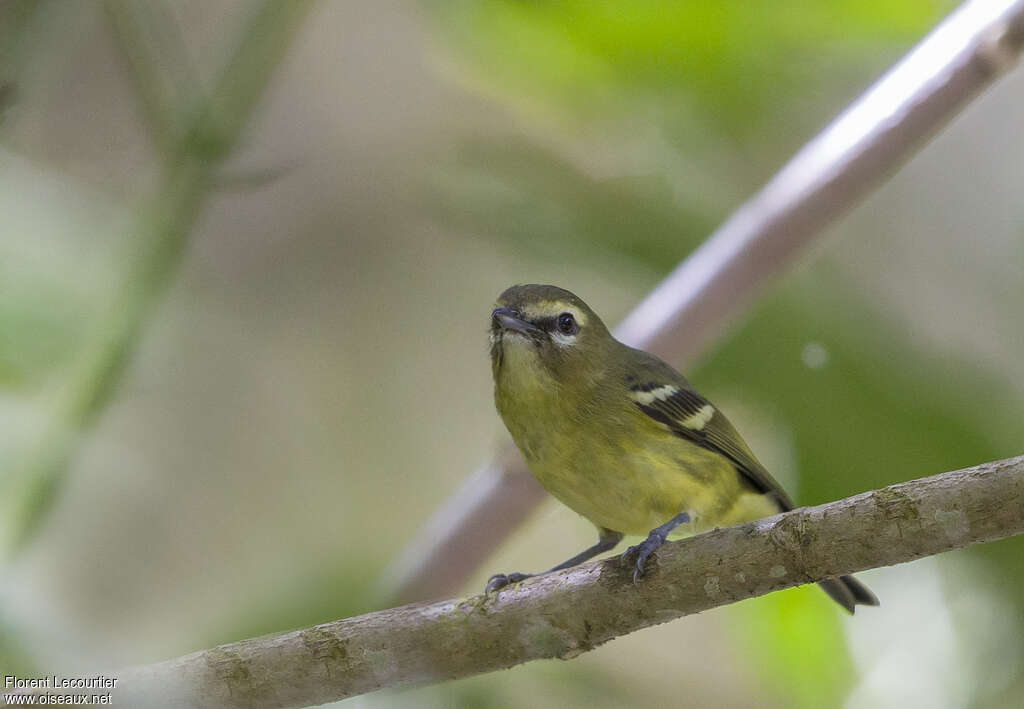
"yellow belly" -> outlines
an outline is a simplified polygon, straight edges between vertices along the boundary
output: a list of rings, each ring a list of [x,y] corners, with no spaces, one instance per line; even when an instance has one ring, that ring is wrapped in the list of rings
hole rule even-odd
[[[732,463],[724,457],[666,432],[665,436],[652,440],[647,437],[645,447],[620,450],[607,446],[575,446],[561,450],[544,450],[544,456],[528,461],[533,474],[552,495],[599,527],[632,535],[643,535],[681,512],[688,512],[693,522],[680,528],[679,533],[694,533],[718,526],[725,526],[773,514],[778,511],[773,501],[746,489]]]
[[[680,530],[691,533],[770,515],[777,511],[775,503],[744,486],[735,467],[727,458],[674,434],[635,408],[631,403],[570,396],[540,363],[533,345],[514,338],[504,344],[502,366],[495,369],[497,408],[534,475],[552,495],[599,527],[630,535],[643,535],[682,512],[689,512],[692,522]]]

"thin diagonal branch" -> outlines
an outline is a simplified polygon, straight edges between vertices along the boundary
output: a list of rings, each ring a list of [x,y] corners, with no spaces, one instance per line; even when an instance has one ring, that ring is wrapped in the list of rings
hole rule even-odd
[[[164,662],[109,674],[120,681],[113,695],[115,705],[157,707],[294,707],[325,703],[384,688],[423,684],[488,672],[540,658],[572,658],[617,637],[656,624],[770,592],[862,570],[896,564],[958,548],[1024,533],[1024,460],[1021,456],[892,486],[812,508],[806,508],[665,545],[652,558],[647,575],[634,586],[631,567],[615,558],[537,577],[494,595],[393,608],[300,630],[246,640]]]
[[[144,118],[155,145],[165,159],[175,146],[176,131],[181,127],[177,125],[182,106],[176,87],[168,73],[172,63],[162,60],[154,45],[157,38],[162,36],[163,28],[154,28],[152,20],[153,6],[131,0],[105,0],[103,7],[116,44],[123,58]],[[188,96],[204,95],[201,86],[197,83],[186,92]]]
[[[760,192],[735,212],[716,232],[642,301],[615,331],[620,340],[685,365],[711,344],[737,314],[743,311],[826,227],[848,211],[902,165],[933,135],[985,88],[1014,65],[1024,47],[1024,0],[971,0],[958,9],[788,163]],[[399,599],[432,598],[456,591],[546,495],[511,449],[476,472],[434,516],[389,572],[385,585]]]

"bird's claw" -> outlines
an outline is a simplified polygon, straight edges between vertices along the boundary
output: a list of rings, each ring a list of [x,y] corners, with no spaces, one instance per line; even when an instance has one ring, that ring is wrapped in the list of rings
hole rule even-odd
[[[620,559],[625,562],[633,555],[636,555],[635,569],[633,576],[633,581],[635,585],[639,578],[644,575],[646,561],[651,554],[665,542],[666,537],[652,532],[642,543],[630,547],[621,555]]]
[[[532,576],[534,574],[529,574],[514,572],[509,574],[495,574],[489,578],[485,588],[485,594],[503,589],[507,586],[521,581]]]

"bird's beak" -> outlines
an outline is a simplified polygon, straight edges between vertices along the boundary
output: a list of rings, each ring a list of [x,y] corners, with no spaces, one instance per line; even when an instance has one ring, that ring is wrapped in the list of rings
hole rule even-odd
[[[492,311],[492,328],[511,331],[535,338],[543,334],[543,331],[526,321],[521,319],[516,311],[505,307],[498,307]]]

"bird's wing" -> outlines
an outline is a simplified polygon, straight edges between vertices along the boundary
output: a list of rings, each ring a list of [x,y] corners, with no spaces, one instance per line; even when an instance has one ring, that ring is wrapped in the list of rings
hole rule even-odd
[[[629,376],[627,382],[633,402],[644,414],[668,428],[672,433],[723,455],[733,463],[746,482],[759,492],[771,494],[784,510],[793,509],[793,503],[778,483],[758,461],[733,426],[717,408],[692,388],[684,377],[666,364],[652,357],[642,376]]]

